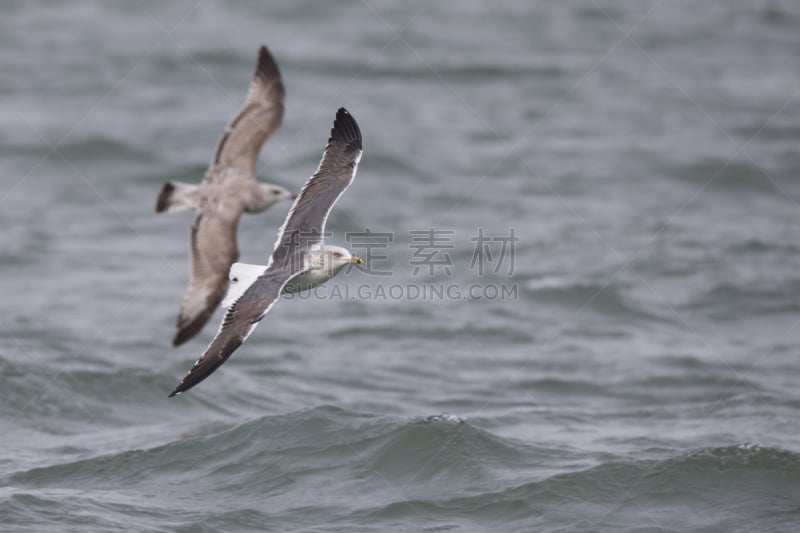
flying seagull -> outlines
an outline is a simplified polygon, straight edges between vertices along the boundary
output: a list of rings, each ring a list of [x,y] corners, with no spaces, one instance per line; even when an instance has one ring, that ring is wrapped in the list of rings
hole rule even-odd
[[[224,316],[220,328],[203,355],[169,396],[174,396],[190,389],[205,379],[227,360],[231,355],[248,337],[277,300],[282,292],[295,292],[312,288],[330,279],[348,264],[363,264],[362,260],[341,247],[324,245],[323,238],[327,217],[333,205],[353,180],[362,152],[362,139],[358,124],[345,108],[339,108],[328,142],[317,171],[306,182],[290,210],[281,228],[268,265],[260,268],[260,273],[232,304]],[[257,268],[252,265],[238,265],[239,271]]]
[[[157,199],[155,211],[159,213],[195,209],[197,216],[191,230],[191,277],[188,289],[181,305],[176,324],[177,331],[172,343],[177,346],[192,338],[204,327],[227,291],[229,267],[238,259],[236,233],[241,212],[256,213],[281,200],[292,200],[296,197],[289,191],[279,186],[256,181],[255,170],[258,154],[265,140],[281,125],[284,109],[284,90],[278,66],[266,47],[262,46],[259,51],[258,62],[244,106],[229,124],[218,144],[214,159],[199,185],[170,181],[165,182]]]

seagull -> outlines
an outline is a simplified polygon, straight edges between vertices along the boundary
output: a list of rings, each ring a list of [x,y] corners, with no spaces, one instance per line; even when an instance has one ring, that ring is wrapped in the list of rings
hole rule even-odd
[[[224,316],[218,331],[204,353],[169,396],[181,394],[204,380],[227,360],[238,347],[242,345],[271,308],[282,293],[306,290],[321,284],[333,277],[346,266],[351,264],[362,265],[363,261],[342,247],[325,245],[323,239],[327,217],[333,205],[353,181],[362,153],[362,140],[359,126],[347,109],[339,108],[327,145],[318,168],[304,185],[281,227],[268,264],[260,268],[260,272],[233,302]],[[245,270],[252,270],[255,265],[246,265]]]
[[[198,185],[173,181],[164,182],[155,209],[157,213],[196,209],[197,215],[191,229],[191,279],[176,321],[177,331],[172,342],[173,346],[178,346],[195,336],[205,325],[226,293],[228,286],[228,270],[238,258],[236,232],[241,212],[258,213],[280,200],[295,200],[294,194],[282,187],[256,181],[255,170],[258,154],[263,143],[281,125],[284,109],[284,89],[277,64],[266,47],[262,46],[259,51],[258,61],[244,106],[229,124],[218,144],[214,159],[206,173],[203,181]]]

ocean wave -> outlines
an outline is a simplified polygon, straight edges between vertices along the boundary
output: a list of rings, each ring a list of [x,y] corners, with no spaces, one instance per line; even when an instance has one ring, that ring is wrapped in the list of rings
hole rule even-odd
[[[499,80],[522,79],[527,80],[539,78],[545,79],[565,77],[568,71],[556,65],[545,65],[535,66],[523,64],[518,65],[482,64],[478,63],[446,64],[437,64],[430,67],[416,64],[405,66],[393,63],[383,65],[367,64],[360,62],[344,62],[337,60],[293,62],[289,59],[287,68],[292,68],[296,71],[306,71],[341,76],[355,76],[366,79],[385,79],[416,80],[420,81],[429,80],[438,81],[442,80],[466,82],[476,82],[495,83]]]
[[[718,472],[729,470],[759,470],[769,472],[782,472],[789,483],[793,479],[800,481],[800,453],[782,449],[747,442],[728,446],[700,448],[657,464],[647,473],[655,476],[669,472],[674,476],[686,474],[692,476],[697,475],[698,469],[713,469]]]
[[[440,326],[436,327],[426,327],[412,324],[407,327],[393,326],[352,326],[340,328],[330,334],[331,339],[353,339],[357,337],[376,337],[383,340],[390,339],[395,339],[399,340],[424,337],[434,339],[440,342],[463,339],[465,335],[470,335],[483,340],[496,339],[511,343],[531,343],[535,338],[527,332],[507,327],[499,327],[468,325],[449,327]]]
[[[71,487],[143,483],[154,477],[196,471],[200,467],[203,474],[237,478],[243,484],[248,475],[262,478],[265,472],[277,468],[298,476],[307,471],[318,469],[335,469],[345,464],[388,478],[398,479],[435,476],[447,470],[462,471],[467,460],[478,470],[488,458],[488,464],[512,463],[523,458],[517,445],[477,428],[455,415],[443,414],[411,420],[396,420],[353,412],[330,406],[321,406],[284,415],[272,415],[237,423],[218,422],[179,433],[174,440],[157,446],[123,449],[116,452],[16,472],[5,478],[9,484],[19,486],[57,486],[67,481]],[[85,450],[80,445],[70,450]]]
[[[750,238],[748,239],[743,239],[732,242],[726,246],[726,252],[734,255],[741,254],[756,254],[760,255],[766,253],[784,253],[788,255],[800,255],[800,246],[790,241],[781,241],[762,238]]]
[[[693,310],[704,310],[710,313],[716,319],[726,319],[742,316],[743,313],[750,314],[789,313],[800,310],[800,300],[797,296],[800,292],[800,280],[790,280],[782,286],[762,283],[756,283],[750,285],[728,282],[717,283],[696,295],[690,302],[684,304],[681,308]]]
[[[700,161],[683,164],[668,163],[662,171],[669,177],[714,191],[741,192],[764,192],[783,196],[783,193],[776,188],[768,177],[755,164],[748,160],[733,160],[714,158],[707,158]]]
[[[105,163],[112,161],[116,164],[126,161],[136,163],[158,163],[158,158],[153,151],[142,149],[122,141],[103,136],[95,136],[64,144],[59,148],[59,152],[68,160],[78,162],[85,162],[94,161]],[[46,153],[49,148],[42,147],[41,150]]]
[[[565,280],[557,277],[550,276],[537,279],[528,280],[525,284],[525,288],[531,299],[538,302],[565,305],[579,309],[585,309],[607,314],[636,319],[664,321],[667,320],[644,309],[625,296],[620,288],[612,284],[603,285],[589,282]]]
[[[775,513],[791,514],[796,507],[794,489],[800,481],[800,453],[748,444],[700,449],[659,461],[609,460],[585,469],[557,474],[543,479],[509,484],[498,489],[467,496],[453,496],[443,493],[440,498],[399,500],[373,510],[370,516],[377,520],[412,520],[420,517],[456,527],[476,527],[509,531],[529,531],[538,527],[554,532],[553,523],[569,524],[566,530],[596,531],[600,530],[631,531],[631,513],[641,512],[641,523],[661,524],[661,515],[675,531],[684,531],[697,524],[697,517],[682,517],[681,511],[691,514],[710,507],[727,506],[728,513],[712,513],[705,518],[710,529],[733,530],[738,522],[737,514],[751,521],[754,514],[763,517],[764,530],[769,530],[768,523],[776,519]],[[618,514],[622,509],[627,516],[622,523]]]
[[[398,523],[440,528],[465,527],[523,531],[558,521],[587,526],[617,520],[613,511],[626,502],[639,501],[650,510],[671,513],[694,502],[743,501],[750,513],[772,497],[773,507],[789,507],[791,490],[800,482],[800,453],[748,443],[668,453],[661,460],[575,452],[567,465],[564,450],[548,449],[498,436],[470,424],[469,420],[446,413],[411,419],[395,419],[350,411],[332,406],[322,406],[282,415],[270,415],[244,421],[210,423],[179,431],[172,441],[149,447],[123,447],[115,452],[16,471],[3,477],[4,490],[0,495],[0,510],[15,524],[34,517],[42,525],[50,519],[43,509],[98,509],[93,515],[111,525],[141,514],[152,525],[249,524],[280,522],[282,530],[299,529],[324,507],[327,516],[339,516],[355,530],[376,531]],[[268,515],[255,510],[267,499],[271,503]],[[678,492],[696,499],[671,499]],[[86,453],[87,449],[76,447],[66,451]],[[572,516],[558,517],[561,508]]]

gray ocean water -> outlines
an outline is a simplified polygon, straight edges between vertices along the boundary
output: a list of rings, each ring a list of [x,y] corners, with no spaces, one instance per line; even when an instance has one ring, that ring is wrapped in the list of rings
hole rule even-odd
[[[0,27],[0,531],[587,531],[793,532],[800,526],[800,6],[787,1],[389,2],[238,1],[3,2]],[[360,122],[365,149],[358,176],[331,214],[329,241],[372,256],[371,270],[344,272],[310,297],[284,299],[221,370],[186,395],[166,398],[215,333],[221,310],[198,337],[176,350],[170,346],[177,309],[187,284],[190,213],[155,215],[154,199],[164,179],[200,180],[225,125],[241,106],[260,44],[268,44],[281,66],[287,93],[285,123],[260,153],[259,176],[296,190],[316,168],[337,108],[345,105]],[[281,204],[240,221],[241,261],[264,264],[289,205]]]

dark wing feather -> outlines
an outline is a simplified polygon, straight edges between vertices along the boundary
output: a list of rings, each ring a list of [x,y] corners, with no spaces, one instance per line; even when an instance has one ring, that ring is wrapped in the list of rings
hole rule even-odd
[[[191,278],[188,290],[182,302],[176,324],[178,330],[173,340],[173,345],[177,346],[192,338],[203,328],[223,299],[228,289],[228,274],[230,267],[238,258],[238,251],[236,239],[236,229],[241,211],[228,218],[217,215],[199,214],[191,230]]]
[[[256,68],[244,106],[229,124],[218,145],[213,164],[216,167],[234,167],[253,173],[255,169],[258,154],[264,142],[281,124],[284,111],[284,98],[285,94],[278,65],[266,47],[261,46]]]
[[[353,180],[362,151],[362,139],[358,124],[346,109],[340,108],[337,113],[328,143],[318,169],[305,184],[294,203],[281,229],[272,254],[271,263],[287,266],[287,261],[300,256],[294,252],[302,254],[312,245],[322,240],[328,215],[333,205]]]
[[[276,301],[284,285],[294,275],[290,270],[270,268],[256,280],[252,286],[229,308],[222,321],[219,331],[208,347],[203,355],[169,396],[174,396],[188,390],[204,380],[228,359],[243,342]]]

